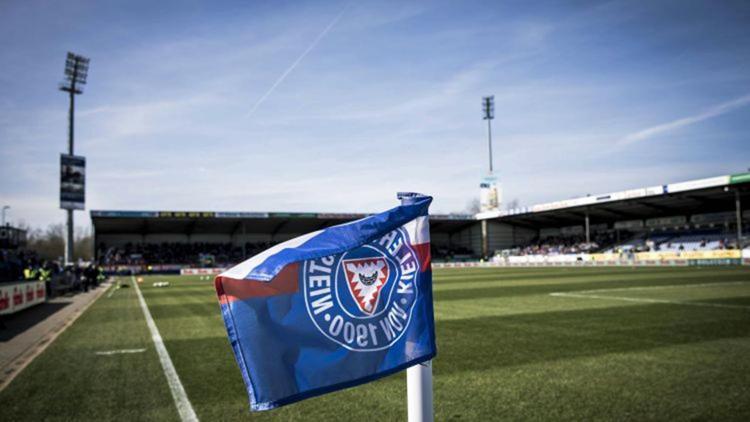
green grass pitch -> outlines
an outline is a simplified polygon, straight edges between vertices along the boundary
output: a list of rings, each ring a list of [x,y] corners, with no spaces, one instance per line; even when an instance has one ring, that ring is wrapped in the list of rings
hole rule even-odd
[[[750,267],[709,268],[607,268],[449,269],[434,271],[438,356],[434,362],[435,420],[750,420]],[[103,296],[0,394],[0,420],[178,420],[178,416],[133,287]],[[195,411],[201,420],[406,420],[405,373],[375,382],[267,412],[249,414],[244,386],[229,347],[211,282],[194,277],[147,276],[140,287]],[[147,348],[143,353],[100,356],[97,351]],[[171,287],[158,288],[151,286],[156,281],[170,281]]]

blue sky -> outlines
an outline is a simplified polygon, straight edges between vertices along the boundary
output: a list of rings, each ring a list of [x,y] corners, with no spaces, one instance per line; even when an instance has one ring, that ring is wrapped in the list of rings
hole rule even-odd
[[[481,118],[481,96],[496,95],[495,160],[506,202],[516,198],[521,205],[744,171],[750,164],[750,3],[713,1],[597,2],[454,1],[438,2],[75,2],[8,1],[0,3],[0,83],[0,203],[11,205],[11,220],[40,225],[64,221],[58,206],[59,153],[66,149],[67,97],[55,88],[61,80],[67,50],[92,57],[88,84],[77,100],[76,153],[88,157],[87,209],[107,209],[373,212],[394,206],[396,190],[416,190],[435,196],[433,212],[463,211],[478,194],[478,183],[486,168],[486,124]],[[88,217],[78,211],[77,223],[88,224]]]

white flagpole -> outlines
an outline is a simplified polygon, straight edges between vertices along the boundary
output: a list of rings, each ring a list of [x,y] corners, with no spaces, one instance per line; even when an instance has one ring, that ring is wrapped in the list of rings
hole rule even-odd
[[[407,388],[408,410],[408,422],[433,422],[433,402],[432,379],[432,373],[431,360],[411,367],[407,368]]]
[[[432,370],[431,361],[427,361],[408,368],[407,369],[407,392],[408,414],[408,422],[433,422],[433,401]],[[414,197],[420,195],[412,193],[397,193],[402,205],[407,205],[412,203]]]

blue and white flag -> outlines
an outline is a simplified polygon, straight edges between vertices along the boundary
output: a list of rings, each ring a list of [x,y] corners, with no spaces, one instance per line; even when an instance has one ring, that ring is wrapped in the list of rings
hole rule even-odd
[[[215,284],[229,338],[249,395],[252,410],[267,410],[315,396],[365,383],[389,375],[433,358],[436,353],[433,311],[428,210],[432,197],[404,193],[402,205],[382,213],[308,234],[277,245],[218,275]]]

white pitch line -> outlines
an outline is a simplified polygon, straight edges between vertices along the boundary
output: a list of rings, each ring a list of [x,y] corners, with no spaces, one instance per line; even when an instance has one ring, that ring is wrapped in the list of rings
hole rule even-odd
[[[642,286],[624,287],[620,288],[600,289],[585,290],[573,292],[579,294],[603,292],[626,291],[646,290],[655,289],[665,289],[706,287],[738,285],[746,284],[750,283],[750,281],[736,281],[732,282],[699,283],[674,285],[662,285]]]
[[[107,295],[107,298],[111,298],[111,297],[116,290],[118,289],[119,283],[119,282],[113,285],[111,289]]]
[[[96,355],[107,356],[118,354],[127,354],[140,353],[145,352],[146,348],[141,348],[139,349],[123,349],[117,350],[103,351],[99,351],[95,352]]]
[[[169,385],[171,393],[179,414],[182,421],[198,421],[197,416],[190,402],[186,392],[181,382],[161,336],[138,286],[134,276],[131,275],[131,280],[137,293],[138,299],[149,329],[165,375]]]
[[[550,293],[550,296],[560,297],[581,298],[607,300],[611,300],[631,302],[642,303],[657,303],[681,305],[704,307],[723,308],[737,309],[750,310],[750,306],[735,305],[705,302],[693,302],[657,299],[643,298],[639,298],[616,296],[605,296],[589,294],[563,293],[560,292],[556,293]]]

